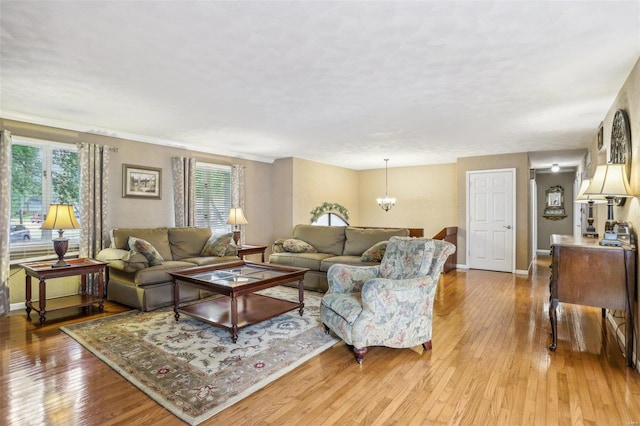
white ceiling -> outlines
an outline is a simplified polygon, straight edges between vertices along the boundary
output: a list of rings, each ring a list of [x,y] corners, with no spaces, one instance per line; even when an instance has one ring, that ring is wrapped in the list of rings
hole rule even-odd
[[[0,6],[0,113],[2,117],[265,161],[292,156],[359,170],[384,167],[384,158],[389,158],[389,167],[455,162],[458,157],[529,151],[573,150],[589,146],[599,125],[640,54],[640,1],[633,1],[366,2],[60,1],[0,1]]]

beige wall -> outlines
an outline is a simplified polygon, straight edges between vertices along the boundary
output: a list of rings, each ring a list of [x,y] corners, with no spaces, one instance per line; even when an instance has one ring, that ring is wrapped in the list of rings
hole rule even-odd
[[[457,165],[457,187],[458,191],[457,202],[458,240],[458,264],[467,264],[466,253],[467,246],[466,235],[466,210],[467,206],[466,175],[468,171],[479,170],[488,170],[512,168],[516,168],[516,269],[520,271],[527,271],[532,259],[530,220],[529,169],[529,162],[527,153],[518,153],[504,155],[469,157],[459,158]]]
[[[191,156],[200,161],[225,165],[240,164],[245,165],[245,215],[250,223],[245,228],[246,242],[269,245],[277,237],[272,224],[273,192],[272,178],[273,168],[271,164],[198,152],[177,148],[155,145],[105,136],[66,130],[3,119],[0,119],[0,128],[9,130],[13,135],[67,143],[86,142],[107,145],[114,149],[110,155],[109,169],[110,173],[108,214],[107,225],[109,229],[119,227],[150,227],[174,225],[173,208],[171,156]],[[162,169],[162,200],[151,200],[122,198],[122,164],[130,164],[157,167]],[[24,274],[20,272],[11,277],[10,303],[24,302]],[[49,297],[75,293],[77,289],[77,280],[71,279],[49,287],[46,292]]]
[[[297,158],[293,160],[293,225],[300,223],[310,223],[311,211],[325,202],[337,203],[347,208],[350,214],[349,223],[358,223],[358,205],[357,205],[359,186],[357,171],[302,159]]]
[[[368,170],[359,172],[359,220],[350,222],[358,226],[378,226],[423,228],[427,237],[433,236],[445,227],[459,225],[456,218],[457,188],[456,164],[443,164],[411,167],[389,168],[388,174],[389,195],[397,199],[396,205],[388,212],[383,211],[376,203],[376,199],[384,196],[385,186],[385,169]]]
[[[275,160],[273,164],[273,177],[272,194],[274,210],[271,218],[272,228],[274,232],[274,239],[283,236],[291,235],[294,224],[293,211],[293,157]]]
[[[551,234],[574,235],[574,188],[575,172],[565,172],[563,173],[536,173],[537,191],[536,213],[537,219],[537,250],[550,250],[550,238]],[[546,206],[546,191],[553,186],[561,186],[564,191],[564,204],[566,217],[561,220],[550,220],[542,217]]]
[[[434,235],[444,227],[457,225],[456,220],[456,164],[435,165],[389,169],[389,194],[398,200],[396,206],[386,213],[376,205],[376,198],[384,196],[385,182],[385,169],[357,171],[297,158],[278,159],[274,164],[274,187],[280,187],[274,194],[274,203],[277,207],[273,223],[277,236],[290,236],[294,225],[301,223],[309,223],[311,216],[311,210],[325,202],[338,203],[347,208],[350,214],[349,223],[355,226],[415,227],[425,229],[425,236]]]
[[[623,109],[629,117],[632,146],[632,163],[630,179],[630,185],[635,197],[628,198],[624,206],[620,207],[614,207],[614,220],[619,221],[626,221],[631,224],[637,236],[640,229],[640,153],[640,59],[639,59],[618,94],[611,107],[603,119],[604,137],[603,149],[598,152],[596,137],[591,145],[590,150],[593,159],[588,171],[592,177],[596,167],[601,164],[605,164],[609,157],[612,123],[614,115],[618,109]],[[604,231],[604,226],[607,216],[606,205],[596,205],[597,216],[595,225],[598,232],[602,235]],[[636,302],[634,313],[636,331],[640,329],[640,311]],[[640,280],[640,267],[638,267],[636,280]],[[636,341],[635,350],[637,355],[640,342]],[[594,127],[594,134],[597,129],[597,123]]]
[[[632,143],[632,163],[630,179],[630,185],[635,194],[640,194],[640,102],[640,59],[639,59],[603,120],[604,136],[603,150],[598,151],[595,139],[591,147],[592,158],[597,160],[592,162],[589,168],[590,175],[592,176],[597,165],[605,164],[609,157],[612,123],[616,111],[620,109],[625,110],[629,118]],[[636,233],[640,230],[640,199],[636,196],[628,199],[623,207],[614,207],[614,218],[618,221],[630,221]],[[607,216],[606,205],[596,205],[597,215],[597,231],[602,234]]]
[[[294,226],[301,223],[306,224],[310,223],[311,211],[325,202],[337,203],[348,209],[351,223],[358,215],[357,201],[358,197],[358,172],[343,168],[324,164],[292,157],[276,160],[273,165],[273,191],[274,215],[271,222],[276,238],[291,236]]]

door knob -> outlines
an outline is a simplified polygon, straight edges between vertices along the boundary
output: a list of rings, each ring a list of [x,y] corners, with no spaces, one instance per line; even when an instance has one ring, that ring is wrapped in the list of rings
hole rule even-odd
[[[511,225],[508,225],[504,226],[503,224],[503,228],[510,229],[512,229]]]

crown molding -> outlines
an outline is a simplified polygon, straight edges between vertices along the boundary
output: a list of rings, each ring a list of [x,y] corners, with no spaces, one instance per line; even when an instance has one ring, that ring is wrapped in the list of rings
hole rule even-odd
[[[71,122],[4,110],[0,110],[0,118],[24,122],[44,126],[53,127],[85,133],[140,142],[181,149],[230,157],[266,163],[273,163],[277,158],[260,156],[228,150],[223,152],[196,145],[183,143],[178,141],[137,134],[92,126],[86,124]]]

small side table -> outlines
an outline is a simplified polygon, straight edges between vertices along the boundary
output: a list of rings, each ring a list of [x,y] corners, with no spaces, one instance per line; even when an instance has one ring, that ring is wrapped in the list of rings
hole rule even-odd
[[[103,310],[104,281],[103,276],[107,263],[88,258],[68,259],[69,266],[52,268],[57,261],[39,262],[28,262],[19,265],[24,268],[26,275],[26,311],[28,319],[32,310],[38,312],[40,317],[40,324],[44,326],[47,311],[81,307],[97,304],[100,310]],[[80,294],[55,298],[47,301],[46,296],[46,279],[71,276],[81,275],[81,289]],[[98,295],[86,294],[87,274],[97,274],[98,284]],[[31,281],[32,277],[39,280],[39,296],[38,307],[34,306],[32,299]]]
[[[263,264],[265,261],[265,251],[267,248],[267,246],[242,244],[242,246],[238,248],[238,257],[243,260],[245,256],[253,254],[261,254],[261,260]]]

